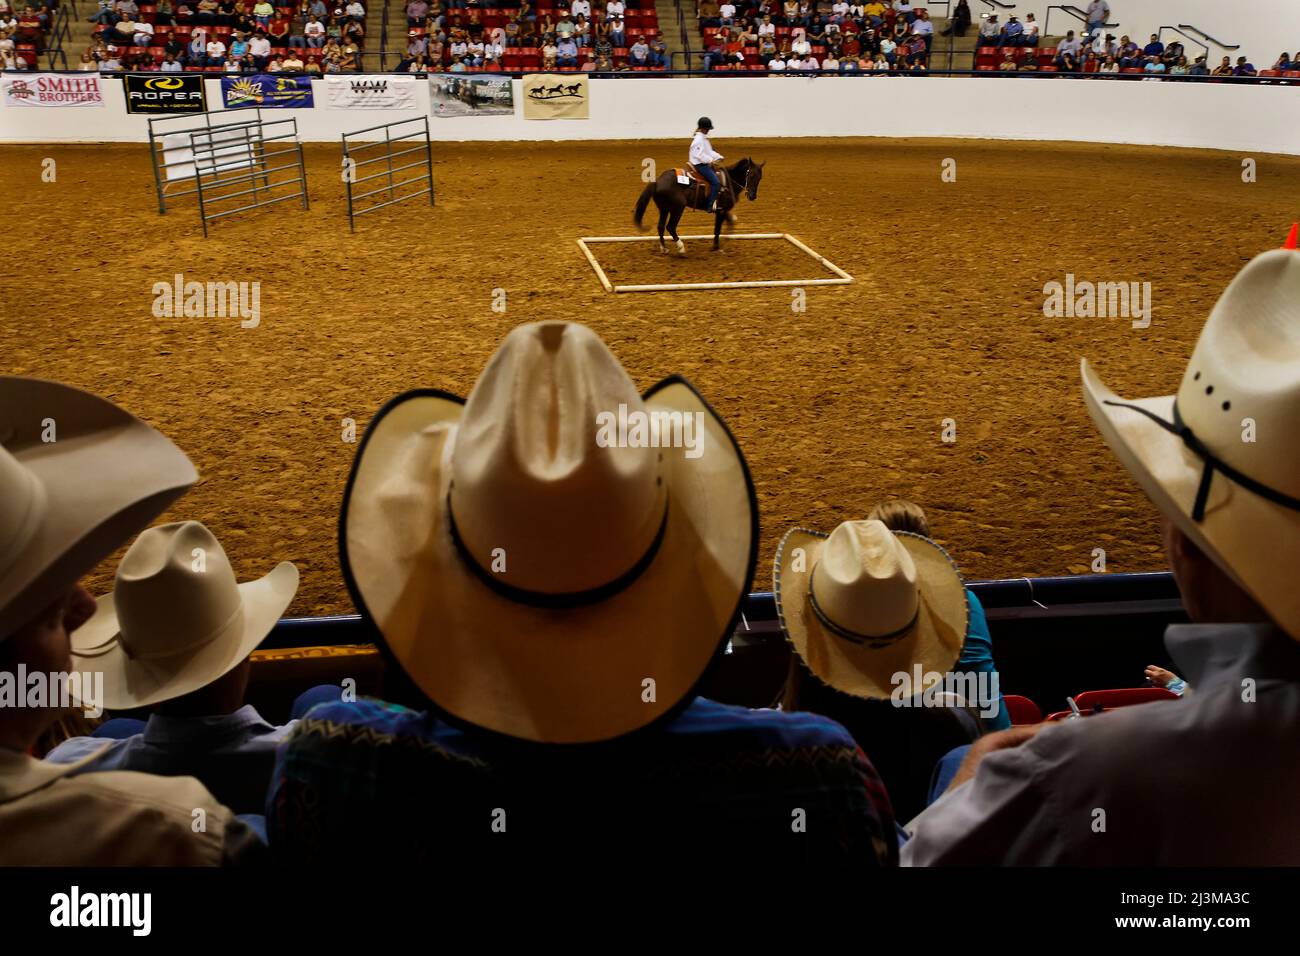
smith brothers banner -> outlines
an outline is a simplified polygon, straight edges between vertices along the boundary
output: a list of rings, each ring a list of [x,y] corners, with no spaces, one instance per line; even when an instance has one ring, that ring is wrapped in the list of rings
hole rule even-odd
[[[524,118],[531,120],[570,119],[587,119],[589,115],[589,80],[584,74],[528,74],[523,79]]]

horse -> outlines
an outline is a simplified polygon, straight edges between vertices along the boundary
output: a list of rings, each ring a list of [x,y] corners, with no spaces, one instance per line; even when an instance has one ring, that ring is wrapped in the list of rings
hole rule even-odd
[[[707,201],[707,185],[702,190],[696,182],[685,185],[678,183],[675,170],[668,170],[646,186],[635,205],[634,220],[637,227],[644,230],[643,216],[652,198],[659,210],[658,232],[661,252],[667,253],[664,235],[666,225],[680,255],[685,255],[685,246],[677,232],[677,224],[686,208],[706,209],[703,204]],[[723,222],[737,203],[742,190],[750,201],[756,200],[765,163],[756,163],[747,157],[730,167],[724,169],[717,204],[714,233],[713,251],[720,250],[720,233]]]

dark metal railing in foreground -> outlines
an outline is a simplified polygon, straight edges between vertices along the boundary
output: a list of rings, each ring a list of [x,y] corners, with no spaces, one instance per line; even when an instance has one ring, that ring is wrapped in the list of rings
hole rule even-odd
[[[1170,572],[1147,572],[1081,575],[1064,577],[1020,578],[967,582],[967,587],[977,595],[991,621],[1011,619],[1040,618],[1046,621],[1071,617],[1178,614],[1182,604],[1176,584]],[[281,620],[261,647],[265,649],[366,644],[375,641],[373,629],[357,614]],[[732,642],[739,646],[749,642],[770,640],[781,631],[772,592],[754,592],[747,596]],[[1051,637],[1051,628],[1044,629],[1044,638]]]
[[[427,117],[423,116],[342,134],[343,160],[350,230],[355,232],[355,219],[360,216],[397,203],[427,195],[431,206],[435,203],[429,121]],[[377,187],[358,192],[354,187],[378,180],[382,181]],[[358,137],[383,131],[383,138],[357,142]],[[357,155],[381,146],[383,152],[358,159]],[[387,199],[365,204],[361,201],[385,194]],[[396,175],[419,169],[414,176],[398,180]],[[398,195],[398,190],[408,186],[420,186],[415,190]],[[394,165],[394,158],[420,157]],[[376,171],[370,171],[377,164],[384,164]]]

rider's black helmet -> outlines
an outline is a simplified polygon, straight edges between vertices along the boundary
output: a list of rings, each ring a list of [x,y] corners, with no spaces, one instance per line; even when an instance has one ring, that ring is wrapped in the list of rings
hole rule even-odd
[[[707,130],[711,131],[713,128],[713,124],[710,118],[706,117],[701,117],[697,123],[697,128],[703,130]]]

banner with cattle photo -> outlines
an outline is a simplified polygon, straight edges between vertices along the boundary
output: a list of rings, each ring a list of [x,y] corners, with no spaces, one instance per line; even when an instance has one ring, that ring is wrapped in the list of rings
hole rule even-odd
[[[436,117],[503,115],[514,115],[512,80],[508,77],[496,76],[467,76],[463,74],[433,74],[429,76],[432,115]]]
[[[0,81],[3,91],[3,101],[7,107],[104,107],[104,99],[100,76],[96,74],[16,73],[5,73]]]
[[[530,74],[523,77],[524,118],[530,120],[573,119],[589,119],[589,78],[581,74]]]
[[[372,75],[355,77],[331,75],[324,77],[326,103],[329,108],[344,109],[411,109],[417,107],[416,92],[416,78],[412,76],[392,76]]]

